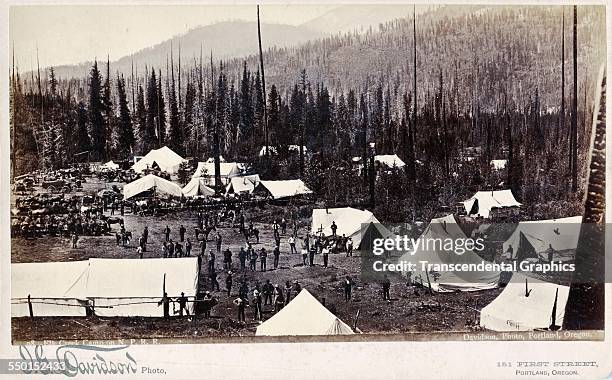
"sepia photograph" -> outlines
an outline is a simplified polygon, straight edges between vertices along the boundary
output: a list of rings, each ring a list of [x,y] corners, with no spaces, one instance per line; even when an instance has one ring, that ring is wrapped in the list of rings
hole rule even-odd
[[[8,7],[8,105],[10,206],[2,210],[10,224],[10,307],[2,308],[9,316],[12,345],[64,342],[137,340],[184,344],[415,341],[605,341],[605,291],[611,268],[605,254],[607,11],[606,4],[297,4],[154,4],[14,4]],[[577,368],[565,368],[561,375],[580,375]]]

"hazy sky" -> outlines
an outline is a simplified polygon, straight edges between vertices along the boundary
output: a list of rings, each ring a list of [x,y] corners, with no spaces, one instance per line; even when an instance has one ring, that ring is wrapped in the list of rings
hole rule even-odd
[[[112,61],[144,48],[150,46],[199,26],[227,20],[256,20],[256,5],[246,5],[200,5],[142,6],[81,6],[67,5],[45,6],[14,6],[9,9],[9,36],[11,45],[15,45],[15,58],[22,70],[28,70],[36,65],[36,45],[38,48],[41,66],[55,66],[63,64],[71,64],[90,60],[95,56],[104,58],[108,52]],[[324,14],[338,5],[275,5],[270,4],[260,6],[261,22],[298,25]]]

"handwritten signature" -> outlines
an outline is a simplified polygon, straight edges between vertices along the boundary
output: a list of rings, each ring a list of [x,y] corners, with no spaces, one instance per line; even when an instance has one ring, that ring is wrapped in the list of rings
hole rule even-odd
[[[113,347],[104,347],[85,345],[63,345],[58,347],[55,351],[55,358],[48,359],[42,345],[37,345],[32,348],[24,346],[19,346],[19,353],[22,359],[33,364],[22,371],[27,374],[40,374],[47,375],[62,374],[68,377],[74,377],[78,375],[110,375],[114,374],[121,375],[128,375],[137,373],[137,363],[127,350],[129,345]],[[120,352],[124,354],[119,360],[111,360],[105,357],[109,352]],[[83,357],[92,355],[86,359]]]

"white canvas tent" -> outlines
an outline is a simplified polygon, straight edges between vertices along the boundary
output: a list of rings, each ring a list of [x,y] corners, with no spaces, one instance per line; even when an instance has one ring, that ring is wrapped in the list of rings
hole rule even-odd
[[[310,336],[333,335],[345,335],[354,334],[351,328],[345,323],[338,318],[326,308],[306,289],[302,289],[300,293],[275,315],[257,327],[256,336]]]
[[[230,178],[238,176],[241,174],[241,170],[242,164],[234,162],[220,162],[220,174],[222,182],[226,186],[229,182]],[[207,184],[213,184],[215,176],[215,167],[214,162],[198,162],[198,165],[192,177],[193,178],[201,177],[206,179]]]
[[[145,191],[155,188],[156,193],[179,197],[183,194],[180,186],[172,182],[156,176],[152,174],[149,174],[124,186],[123,191],[124,199],[128,199]]]
[[[198,283],[198,266],[196,257],[188,257],[184,258],[162,259],[118,259],[90,259],[90,264],[87,288],[87,295],[94,303],[96,316],[138,316],[163,317],[163,307],[158,304],[162,297],[165,275],[165,289],[169,297],[174,298],[179,297],[183,291],[187,297],[195,297]],[[192,303],[190,303],[190,314],[192,311]],[[106,308],[100,306],[112,306],[112,308]]]
[[[537,256],[537,258],[547,259],[547,252],[550,245],[556,252],[573,251],[577,248],[582,220],[582,216],[570,217],[550,220],[528,221],[520,222],[515,230],[512,234],[503,244],[503,249],[504,255],[509,259],[532,257]]]
[[[265,181],[262,180],[257,187],[259,189],[263,189],[263,191],[268,193],[274,200],[281,199],[296,196],[302,195],[311,194],[312,192],[305,184],[302,180],[296,179],[298,180],[287,180]]]
[[[18,317],[29,316],[29,307],[27,301],[28,295],[31,295],[33,316],[85,316],[87,274],[88,266],[88,261],[76,261],[74,262],[23,263],[11,263],[11,317]]]
[[[375,155],[374,160],[377,164],[386,166],[391,167],[396,166],[397,168],[401,168],[405,166],[405,163],[395,154],[391,155]],[[361,164],[362,157],[353,157],[353,162]]]
[[[290,153],[299,154],[300,146],[298,145],[288,145],[288,150]],[[276,155],[277,153],[277,147],[273,146],[268,146],[268,153],[271,155]],[[259,156],[262,157],[266,155],[266,146],[262,146],[262,147],[259,152]],[[306,146],[302,146],[304,154],[308,154],[308,150]]]
[[[463,202],[467,215],[488,218],[490,217],[491,210],[495,208],[501,208],[520,207],[521,205],[514,197],[511,190],[501,190],[497,191],[479,191],[469,199]]]
[[[187,197],[208,196],[212,196],[216,193],[214,190],[206,185],[206,179],[200,177],[192,178],[182,190],[183,195]]]
[[[416,283],[421,283],[427,288],[431,283],[431,290],[439,292],[466,291],[476,291],[494,288],[498,287],[500,272],[490,271],[452,271],[430,272],[422,269],[421,261],[425,261],[431,264],[478,264],[486,261],[472,251],[467,249],[460,255],[451,246],[443,243],[450,241],[457,242],[468,238],[456,222],[455,218],[451,214],[441,218],[433,219],[419,238],[424,243],[412,252],[406,252],[398,261],[415,264],[415,270],[411,272],[411,282]]]
[[[163,295],[165,274],[165,288],[169,297],[178,298],[182,292],[189,297],[195,297],[198,283],[198,266],[196,257],[166,259],[91,259],[87,261],[16,264],[12,264],[12,316],[29,316],[27,300],[28,294],[44,303],[33,303],[34,316],[85,316],[85,306],[88,301],[94,305],[94,313],[99,316],[130,316],[163,317],[163,307],[158,305]],[[189,303],[190,313],[193,309],[193,304]]]
[[[214,157],[211,157],[206,160],[206,163],[214,163]],[[225,158],[221,155],[219,157],[221,163],[222,163],[226,162]]]
[[[389,167],[391,167],[395,166],[399,168],[405,167],[405,163],[395,154],[392,155],[376,155],[374,159],[376,163],[385,165]]]
[[[142,173],[146,169],[151,169],[156,167],[165,172],[172,174],[177,174],[180,164],[187,161],[186,160],[166,146],[161,148],[152,150],[132,166],[133,170],[138,173]]]
[[[336,223],[337,228],[336,235],[340,236],[344,235],[351,238],[355,247],[359,247],[362,239],[365,233],[370,226],[374,226],[382,237],[386,237],[393,234],[384,227],[370,211],[347,207],[345,208],[313,209],[312,213],[311,234],[317,235],[321,233],[326,236],[332,236],[331,226],[332,222]]]
[[[538,329],[548,329],[552,323],[553,307],[557,297],[555,317],[555,325],[563,326],[564,313],[569,293],[569,287],[546,282],[525,276],[515,271],[511,280],[497,298],[480,311],[480,326],[495,331],[526,331]],[[525,280],[527,280],[527,290],[530,296],[526,297],[526,291]]]
[[[119,165],[115,163],[112,160],[108,162],[99,166],[98,169],[99,171],[106,170],[115,170],[119,169]]]
[[[251,194],[255,188],[261,181],[258,174],[243,176],[236,177],[232,177],[229,183],[226,188],[226,193],[229,194],[233,193],[238,194],[242,193]]]
[[[507,160],[505,159],[499,159],[495,160],[491,160],[490,163],[490,164],[493,170],[503,170],[505,169],[507,164]]]

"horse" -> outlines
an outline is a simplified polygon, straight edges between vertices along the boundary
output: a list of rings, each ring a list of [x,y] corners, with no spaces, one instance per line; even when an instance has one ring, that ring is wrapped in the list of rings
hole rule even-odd
[[[122,217],[114,216],[108,216],[110,217],[106,217],[106,222],[108,226],[109,230],[111,227],[111,225],[116,224],[122,225],[124,224],[124,220]]]
[[[196,240],[198,240],[200,234],[203,234],[205,240],[208,240],[208,237],[211,231],[216,231],[216,228],[213,226],[209,226],[202,229],[201,229],[197,227],[195,228]]]

